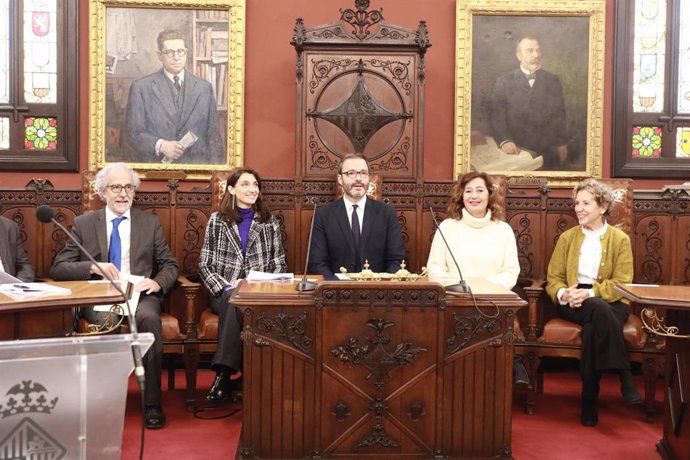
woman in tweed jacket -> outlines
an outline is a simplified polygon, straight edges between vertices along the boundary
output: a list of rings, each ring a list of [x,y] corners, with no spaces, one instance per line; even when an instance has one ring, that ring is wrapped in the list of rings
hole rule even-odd
[[[565,319],[582,325],[582,353],[580,364],[582,383],[582,404],[581,423],[586,426],[594,426],[598,423],[597,400],[602,371],[617,371],[620,376],[622,396],[626,404],[640,404],[642,400],[632,376],[622,328],[630,313],[629,307],[620,294],[613,289],[616,284],[632,282],[633,276],[633,259],[630,238],[626,233],[606,223],[606,219],[615,204],[612,191],[604,184],[593,179],[586,179],[575,187],[573,194],[575,209],[579,225],[564,232],[558,239],[548,267],[546,291],[556,306],[558,316]]]
[[[227,189],[218,212],[212,214],[208,223],[199,263],[199,271],[203,282],[212,295],[211,302],[212,310],[219,315],[219,333],[217,350],[212,361],[212,367],[216,372],[216,377],[206,398],[210,401],[221,401],[229,398],[232,390],[238,388],[240,382],[236,379],[231,381],[231,376],[242,369],[242,347],[240,339],[242,320],[239,309],[228,304],[228,300],[236,284],[247,275],[250,270],[278,273],[287,271],[279,224],[261,198],[261,180],[259,174],[252,169],[239,167],[233,170],[227,181]]]

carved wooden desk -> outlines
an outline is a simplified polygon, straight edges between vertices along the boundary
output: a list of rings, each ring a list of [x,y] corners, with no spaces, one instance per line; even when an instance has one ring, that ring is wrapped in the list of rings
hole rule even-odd
[[[87,306],[99,304],[120,303],[121,296],[114,287],[105,282],[82,281],[49,282],[49,284],[70,289],[71,295],[43,296],[19,300],[15,300],[5,295],[0,292],[0,340],[12,340],[24,338],[53,337],[71,335],[74,329],[72,308],[76,306]],[[127,289],[132,289],[130,284]]]
[[[509,290],[480,280],[470,281],[481,313],[475,308],[469,294],[447,294],[441,284],[425,282],[322,282],[313,293],[297,293],[292,282],[241,282],[230,302],[244,310],[244,408],[242,433],[237,458],[428,458],[438,456],[453,458],[511,458],[512,343],[514,313],[526,303]]]
[[[690,459],[690,417],[688,405],[690,398],[690,339],[687,328],[689,326],[686,315],[686,330],[679,330],[674,338],[674,330],[669,331],[669,325],[665,325],[663,320],[653,308],[680,310],[685,314],[690,316],[690,286],[617,285],[616,289],[631,301],[648,308],[643,312],[641,317],[650,331],[666,337],[665,395],[664,402],[664,426],[663,437],[656,446],[663,459]]]

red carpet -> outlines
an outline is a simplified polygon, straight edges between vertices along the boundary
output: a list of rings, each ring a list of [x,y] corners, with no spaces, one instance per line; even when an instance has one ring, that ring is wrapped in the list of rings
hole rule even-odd
[[[660,458],[655,449],[655,444],[661,437],[663,423],[660,404],[655,424],[645,424],[642,406],[627,407],[623,405],[618,388],[619,384],[616,375],[605,375],[602,380],[599,408],[599,425],[593,428],[582,427],[579,422],[580,384],[576,370],[546,373],[544,394],[538,397],[536,415],[525,415],[517,398],[513,408],[513,456],[519,460],[539,459],[558,460],[571,460],[605,458],[615,460],[643,460]],[[147,430],[144,458],[150,460],[167,459],[196,460],[234,459],[240,431],[242,412],[221,420],[199,420],[184,409],[184,391],[177,389],[163,392],[163,405],[167,418],[167,425],[162,430]],[[131,378],[127,407],[122,452],[122,460],[138,459],[141,421],[136,385]],[[213,376],[210,371],[200,371],[198,383],[200,394],[209,388]],[[657,400],[661,401],[663,381],[658,380]],[[184,386],[184,375],[178,371],[177,377],[178,387]],[[642,378],[638,376],[638,388],[642,388]]]

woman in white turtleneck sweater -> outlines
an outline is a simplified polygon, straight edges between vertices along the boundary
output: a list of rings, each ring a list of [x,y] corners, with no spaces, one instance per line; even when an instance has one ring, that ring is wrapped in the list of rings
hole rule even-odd
[[[516,241],[512,228],[505,222],[501,220],[502,210],[496,206],[495,188],[489,176],[482,172],[470,172],[462,177],[454,186],[447,211],[448,217],[439,225],[465,278],[482,278],[511,289],[516,284],[520,269],[518,258]],[[427,264],[430,277],[459,279],[459,274],[452,257],[439,233],[435,232]]]

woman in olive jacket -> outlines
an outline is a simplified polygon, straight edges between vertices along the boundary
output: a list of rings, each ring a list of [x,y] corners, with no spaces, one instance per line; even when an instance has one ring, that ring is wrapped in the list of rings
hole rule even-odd
[[[597,405],[596,401],[599,391],[599,382],[602,371],[619,371],[623,399],[626,404],[640,404],[642,400],[632,377],[622,328],[631,312],[627,303],[614,289],[616,284],[630,283],[633,278],[633,261],[632,250],[629,236],[619,229],[607,224],[606,219],[615,204],[613,194],[607,186],[593,179],[586,179],[575,187],[573,193],[576,213],[579,225],[566,231],[559,237],[548,267],[546,291],[556,306],[558,317],[582,325],[582,354],[580,364],[582,383],[582,406],[581,423],[586,426],[595,426],[598,422]]]

